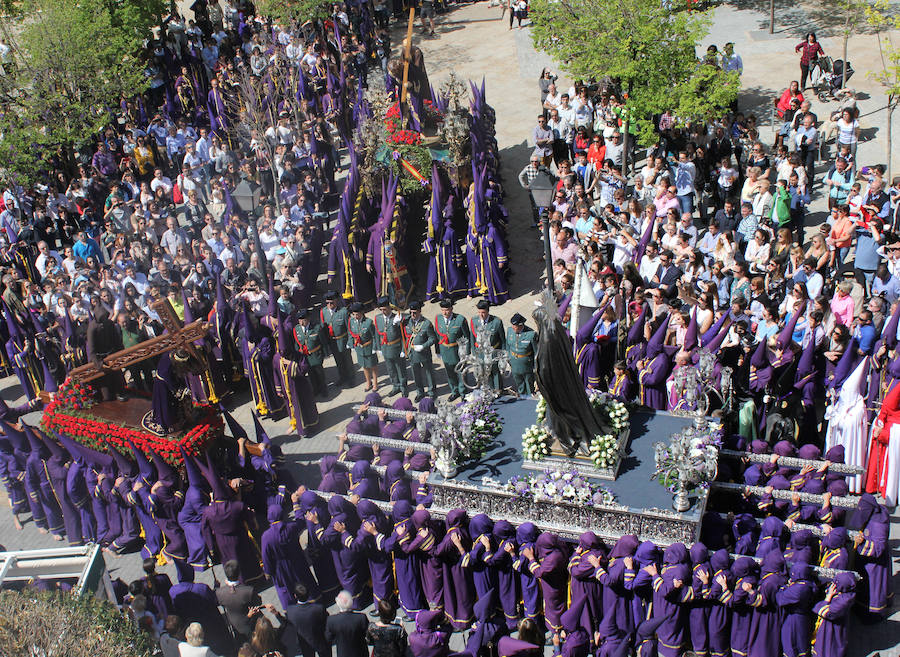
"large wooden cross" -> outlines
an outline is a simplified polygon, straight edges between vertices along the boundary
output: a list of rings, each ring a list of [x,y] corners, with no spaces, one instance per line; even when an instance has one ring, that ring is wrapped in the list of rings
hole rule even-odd
[[[209,329],[209,323],[201,319],[185,326],[174,310],[168,299],[163,298],[151,303],[151,307],[158,315],[167,332],[159,336],[154,337],[126,349],[111,354],[102,359],[106,370],[122,370],[141,361],[178,349],[183,349],[193,356],[198,356],[192,342],[205,336]],[[93,363],[89,363],[69,371],[69,378],[75,381],[85,383],[103,376],[105,372]]]
[[[410,62],[412,43],[412,36],[414,27],[415,11],[415,6],[411,6],[409,12],[409,17],[403,54],[404,62],[401,89],[400,104],[402,113],[402,106],[406,101],[407,95],[408,75]]]

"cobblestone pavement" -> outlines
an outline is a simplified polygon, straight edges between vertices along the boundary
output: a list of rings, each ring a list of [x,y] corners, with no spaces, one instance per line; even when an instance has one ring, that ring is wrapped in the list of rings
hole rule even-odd
[[[508,22],[500,19],[500,10],[484,2],[460,7],[438,17],[436,37],[423,37],[420,25],[416,24],[415,39],[424,52],[431,83],[436,89],[452,70],[463,79],[485,80],[487,99],[497,113],[497,137],[501,152],[503,179],[507,194],[505,201],[510,217],[511,301],[492,311],[506,322],[517,311],[528,317],[542,283],[543,253],[538,233],[532,227],[528,198],[515,180],[518,172],[526,163],[531,149],[527,144],[538,108],[538,77],[543,66],[552,64],[548,58],[531,47],[529,29],[507,29]],[[767,33],[767,3],[761,2],[719,6],[715,11],[708,43],[734,42],[745,63],[741,107],[768,116],[761,108],[768,106],[798,68],[793,53],[796,33],[806,31],[805,22],[814,14],[803,7],[779,8],[790,21],[771,39]],[[301,482],[314,486],[318,481],[318,459],[337,450],[337,435],[350,416],[352,405],[363,401],[363,380],[360,374],[356,387],[341,390],[330,384],[330,399],[319,403],[319,432],[301,441],[289,433],[287,420],[265,421],[265,430],[280,444]],[[884,128],[884,99],[875,82],[865,78],[865,68],[875,64],[877,50],[866,36],[850,39],[851,60],[857,71],[852,83],[871,97],[861,103],[866,133],[880,136]],[[887,622],[854,631],[849,654],[854,657],[872,654],[900,655],[899,614],[894,614]],[[10,514],[0,510],[0,542],[10,550],[60,546],[28,522],[22,531],[15,531]],[[140,575],[140,556],[106,557],[111,575],[128,581]],[[252,435],[249,397],[245,386],[235,391],[228,405]],[[883,147],[873,141],[860,145],[859,161],[865,163],[883,162]],[[0,394],[9,403],[22,403],[21,391],[14,377],[0,381]],[[456,309],[467,317],[475,313],[474,300],[459,301]],[[826,53],[833,54],[838,50],[838,37],[826,36],[822,40]],[[896,558],[900,532],[897,523],[892,524],[891,546]],[[337,380],[332,361],[325,363],[328,381]],[[264,601],[278,604],[272,588],[263,592]],[[424,314],[431,319],[438,311],[435,305],[426,304]],[[446,394],[445,378],[440,370],[438,394]],[[454,635],[451,648],[462,649],[462,636]],[[206,572],[197,579],[212,585],[212,576]],[[770,75],[770,70],[784,70],[784,80]],[[398,45],[403,36],[399,28],[394,31],[394,43]],[[0,491],[0,507],[7,508],[6,494]],[[813,107],[822,117],[825,111],[818,103]],[[820,211],[825,205],[819,200],[812,208]],[[771,134],[763,128],[763,137],[771,142]],[[820,24],[809,27],[825,34]],[[381,377],[383,393],[387,376]],[[38,414],[26,418],[37,422]],[[221,568],[215,570],[221,580]]]

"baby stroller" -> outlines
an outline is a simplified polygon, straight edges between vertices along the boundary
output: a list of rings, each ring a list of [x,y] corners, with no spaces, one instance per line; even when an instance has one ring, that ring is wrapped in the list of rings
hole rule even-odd
[[[854,70],[850,62],[846,61],[846,78],[843,77],[845,64],[844,60],[837,59],[830,63],[830,70],[824,70],[819,83],[815,89],[820,102],[827,102],[831,99],[835,99],[842,86],[842,80],[845,84],[853,76]]]

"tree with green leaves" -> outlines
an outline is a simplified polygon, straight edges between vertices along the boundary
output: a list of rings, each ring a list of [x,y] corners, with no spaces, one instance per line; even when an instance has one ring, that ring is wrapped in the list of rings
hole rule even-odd
[[[637,123],[637,142],[650,146],[656,139],[652,124],[652,116],[668,110],[683,123],[694,120],[704,120],[727,109],[737,95],[739,80],[737,73],[729,73],[697,60],[695,49],[709,29],[709,19],[703,12],[674,11],[657,0],[619,0],[615,2],[598,2],[594,0],[532,0],[529,11],[533,24],[532,37],[537,48],[546,51],[575,79],[595,80],[605,76],[619,83],[627,96],[625,117]],[[626,142],[633,127],[626,122],[623,132]]]
[[[44,168],[46,156],[60,146],[68,150],[88,139],[111,121],[111,108],[117,106],[121,97],[130,97],[145,90],[148,83],[142,56],[143,41],[160,16],[162,4],[159,0],[116,2],[105,0],[28,0],[18,6],[21,12],[0,19],[0,30],[13,50],[14,64],[0,80],[0,151],[7,178],[21,183],[30,182]]]
[[[868,72],[868,76],[878,82],[884,90],[887,97],[887,123],[885,139],[886,180],[891,180],[892,146],[892,125],[893,115],[900,101],[900,49],[893,41],[892,32],[900,29],[900,17],[890,9],[889,0],[875,0],[866,9],[866,18],[869,25],[874,29],[879,49],[881,68]]]
[[[141,631],[112,604],[89,595],[83,595],[30,591],[22,593],[10,590],[0,592],[0,655],[35,655],[77,657],[151,657],[154,653],[153,642],[149,634]]]
[[[269,17],[274,21],[283,25],[289,24],[294,19],[300,24],[310,21],[322,20],[330,16],[332,4],[329,0],[258,0],[255,4],[257,10],[260,15]]]
[[[842,53],[843,61],[847,62],[849,40],[852,35],[857,33],[861,27],[867,23],[867,14],[870,4],[867,0],[831,0],[827,3],[828,11],[838,23],[839,32],[842,38]],[[847,66],[844,66],[841,83],[841,88],[845,87]]]

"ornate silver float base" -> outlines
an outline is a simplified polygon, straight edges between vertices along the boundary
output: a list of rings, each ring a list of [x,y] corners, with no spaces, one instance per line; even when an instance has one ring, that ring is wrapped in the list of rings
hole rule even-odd
[[[689,544],[699,539],[700,521],[706,500],[706,492],[702,492],[698,501],[698,512],[686,515],[663,509],[641,509],[612,503],[603,505],[577,505],[558,503],[519,497],[507,490],[490,486],[476,486],[453,479],[445,479],[434,474],[428,481],[432,486],[435,507],[448,509],[463,508],[471,515],[485,513],[493,518],[504,518],[515,524],[528,521],[533,522],[543,530],[556,532],[575,541],[582,532],[593,531],[605,539],[615,539],[624,534],[635,534],[642,540],[652,540],[664,546],[677,541]]]

